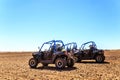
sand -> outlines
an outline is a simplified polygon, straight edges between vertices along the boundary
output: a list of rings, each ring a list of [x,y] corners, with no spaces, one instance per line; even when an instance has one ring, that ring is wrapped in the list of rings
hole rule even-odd
[[[75,63],[74,67],[72,68],[66,68],[62,70],[57,70],[54,64],[49,64],[48,67],[42,67],[42,66],[40,63],[37,68],[38,69],[33,69],[29,68],[28,62],[31,57],[32,57],[31,54],[33,53],[29,52],[1,52],[0,55],[0,80],[120,80],[120,51],[118,50],[109,50],[104,52],[106,57],[105,63],[99,64],[94,61],[95,60],[89,61],[83,61],[80,63]]]

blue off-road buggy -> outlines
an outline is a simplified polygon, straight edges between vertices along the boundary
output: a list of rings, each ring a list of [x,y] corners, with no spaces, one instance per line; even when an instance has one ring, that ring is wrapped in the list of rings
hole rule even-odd
[[[64,50],[64,45],[63,41],[59,40],[51,40],[53,41],[49,41],[44,43],[43,44],[39,50],[40,51],[32,53],[33,59],[32,57],[29,61],[29,66],[32,68],[36,68],[38,64],[38,63],[42,63],[43,66],[48,66],[48,64],[55,64],[56,68],[61,69],[65,67],[65,66],[72,67],[74,66],[74,58],[70,56],[68,56],[70,55],[66,53],[68,52]]]
[[[77,55],[78,57],[78,52],[79,50],[77,48],[77,43],[76,42],[73,42],[65,44],[65,48],[67,52],[68,52],[72,55],[73,55],[75,62],[79,61],[78,60]]]
[[[97,49],[97,47],[94,41],[88,41],[90,42],[83,43],[80,48],[79,51],[77,51],[75,56],[78,58],[77,61],[78,62],[80,62],[82,60],[96,60],[96,62],[100,63],[104,62],[105,58],[104,51],[99,49]]]

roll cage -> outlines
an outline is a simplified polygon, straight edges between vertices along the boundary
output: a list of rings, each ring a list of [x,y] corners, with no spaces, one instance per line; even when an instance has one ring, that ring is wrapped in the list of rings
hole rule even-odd
[[[67,50],[70,50],[77,49],[77,43],[75,42],[70,42],[72,43],[68,43],[64,45]]]
[[[50,40],[52,41],[44,42],[39,50],[40,53],[42,49],[45,44],[50,44],[48,51],[50,51],[51,48],[54,48],[54,52],[56,52],[57,48],[57,44],[55,43],[61,43],[62,44],[61,47],[64,48],[64,44],[62,40]]]
[[[91,45],[97,49],[97,46],[94,41],[88,41],[90,42],[83,43],[80,48],[80,50],[84,50],[84,48],[86,45],[87,44],[91,43]]]

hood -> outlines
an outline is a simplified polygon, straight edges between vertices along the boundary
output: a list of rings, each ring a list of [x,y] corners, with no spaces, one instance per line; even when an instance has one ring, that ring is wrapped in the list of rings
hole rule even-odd
[[[32,55],[36,55],[40,53],[38,52],[33,52]]]

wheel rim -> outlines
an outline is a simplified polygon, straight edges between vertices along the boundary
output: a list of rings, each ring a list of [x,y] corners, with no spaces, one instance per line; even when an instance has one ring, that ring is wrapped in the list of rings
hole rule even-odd
[[[35,66],[36,63],[35,60],[31,60],[30,63],[31,66]]]
[[[60,60],[57,62],[57,65],[60,69],[63,65],[63,64]]]
[[[97,59],[98,62],[101,62],[102,61],[102,57],[100,56],[98,56]]]

